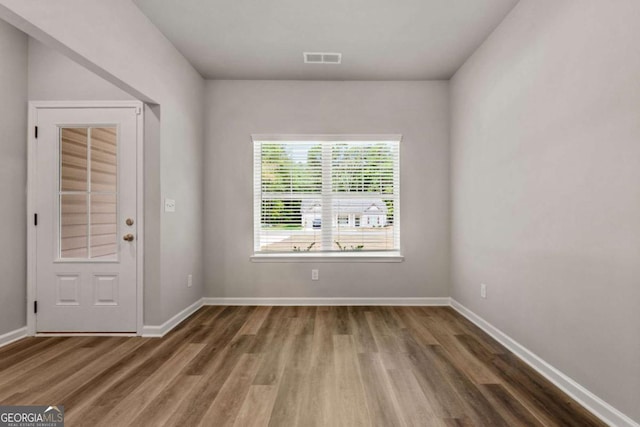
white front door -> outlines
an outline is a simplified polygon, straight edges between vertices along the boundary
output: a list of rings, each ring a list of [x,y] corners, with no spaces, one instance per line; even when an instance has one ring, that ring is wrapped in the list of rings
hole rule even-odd
[[[37,139],[35,143],[34,182],[32,187],[35,213],[34,220],[36,240],[35,282],[36,286],[36,332],[136,332],[137,328],[137,180],[137,130],[140,107],[104,108],[38,108],[36,112]]]

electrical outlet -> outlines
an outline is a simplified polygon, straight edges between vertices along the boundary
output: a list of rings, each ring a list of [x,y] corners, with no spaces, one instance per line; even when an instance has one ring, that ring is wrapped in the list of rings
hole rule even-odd
[[[165,212],[175,212],[176,208],[176,201],[172,199],[165,198],[164,209]]]
[[[312,280],[316,281],[319,280],[319,270],[317,269],[312,269]]]
[[[487,297],[487,285],[485,284],[481,284],[480,287],[480,295],[481,297],[486,299]]]
[[[192,287],[193,283],[193,278],[192,274],[189,274],[187,278],[187,287]]]

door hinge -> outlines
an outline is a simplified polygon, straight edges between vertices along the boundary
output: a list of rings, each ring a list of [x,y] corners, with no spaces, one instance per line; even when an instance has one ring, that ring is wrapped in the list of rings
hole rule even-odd
[[[35,137],[37,140],[38,136],[38,126],[35,126]]]
[[[34,215],[34,226],[37,226],[38,224],[38,215],[36,212]]]
[[[38,310],[38,303],[36,299],[34,302],[34,313],[37,314]]]

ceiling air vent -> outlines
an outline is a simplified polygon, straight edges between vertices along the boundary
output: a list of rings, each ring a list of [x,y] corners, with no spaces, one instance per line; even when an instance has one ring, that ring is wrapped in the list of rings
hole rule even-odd
[[[304,52],[304,62],[312,64],[340,64],[342,53],[310,52]]]

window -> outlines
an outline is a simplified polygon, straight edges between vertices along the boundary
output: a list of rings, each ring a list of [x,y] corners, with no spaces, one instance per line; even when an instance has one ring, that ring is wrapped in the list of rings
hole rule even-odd
[[[118,148],[117,127],[61,127],[59,135],[59,225],[59,253],[58,260],[116,260],[118,251],[117,232],[117,154]]]
[[[260,137],[254,136],[254,251],[256,256],[265,255],[333,256],[400,255],[399,137],[380,136],[376,137],[340,137],[332,136]]]

